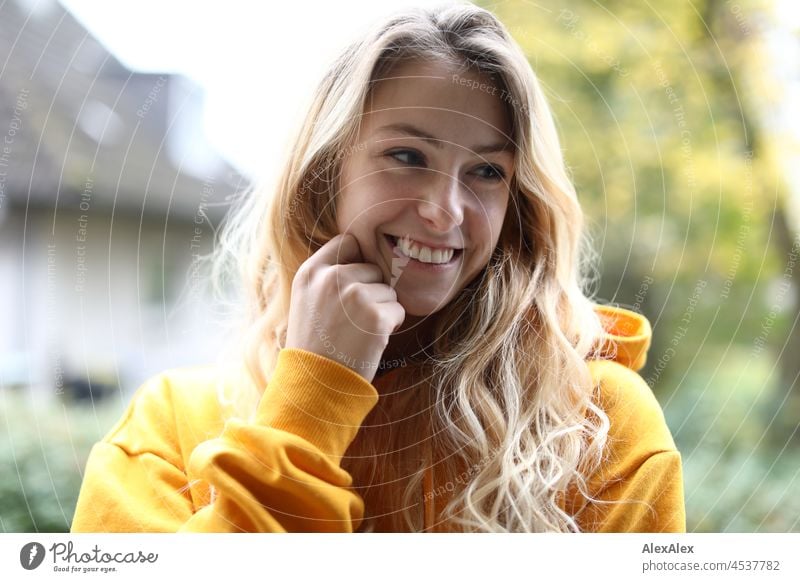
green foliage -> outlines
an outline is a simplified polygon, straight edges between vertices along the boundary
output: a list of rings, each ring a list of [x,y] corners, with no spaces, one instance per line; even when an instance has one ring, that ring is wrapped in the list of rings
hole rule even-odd
[[[719,451],[708,448],[697,449],[696,454],[684,462],[684,472],[687,485],[686,496],[687,524],[689,532],[800,532],[800,501],[795,493],[800,484],[797,468],[800,464],[800,454],[795,450],[776,457],[772,451],[746,451],[738,449],[722,456]]]
[[[745,38],[725,44],[724,31],[709,32],[716,20],[704,20],[714,2],[629,3],[624,5],[569,0],[552,9],[521,2],[503,2],[496,10],[525,50],[544,85],[560,127],[563,147],[586,212],[604,237],[614,237],[620,245],[637,250],[628,269],[666,279],[704,272],[708,261],[713,261],[707,276],[713,275],[719,266],[723,273],[733,251],[729,239],[720,235],[736,226],[737,215],[732,211],[742,208],[746,199],[769,197],[762,188],[775,183],[774,177],[765,181],[763,174],[774,172],[768,166],[745,163],[754,146],[746,122],[747,114],[729,62],[739,62],[751,48]],[[639,221],[660,220],[666,237],[654,250],[653,231],[637,229]],[[610,243],[607,262],[615,262],[617,245]],[[704,252],[683,252],[700,243]],[[658,252],[659,260],[651,267],[652,252]],[[721,223],[723,215],[734,222]]]
[[[800,450],[792,446],[787,434],[782,443],[770,443],[765,436],[772,417],[764,405],[764,396],[770,393],[777,381],[771,356],[733,347],[715,352],[709,347],[706,361],[693,367],[693,373],[685,378],[665,400],[665,414],[683,458],[688,531],[701,532],[800,532],[800,499],[795,493],[800,487]]]
[[[0,465],[2,469],[0,480],[0,532],[68,532],[71,523],[80,487],[82,474],[91,446],[107,432],[121,413],[121,403],[106,401],[96,407],[73,405],[59,399],[52,400],[23,391],[5,390],[0,397],[0,417],[5,421],[2,429],[8,437],[0,440]]]

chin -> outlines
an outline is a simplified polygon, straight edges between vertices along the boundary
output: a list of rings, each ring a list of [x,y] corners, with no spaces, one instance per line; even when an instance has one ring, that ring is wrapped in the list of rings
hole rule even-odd
[[[398,301],[404,309],[407,315],[418,317],[426,317],[434,314],[446,307],[452,298],[444,297],[427,297],[409,296],[398,291]]]

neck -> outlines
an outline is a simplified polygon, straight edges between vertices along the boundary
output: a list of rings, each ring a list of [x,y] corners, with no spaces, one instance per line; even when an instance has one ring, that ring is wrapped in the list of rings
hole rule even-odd
[[[423,359],[431,354],[433,339],[433,331],[436,321],[435,316],[412,316],[408,315],[399,329],[391,335],[389,342],[382,356],[382,361],[388,364],[403,365],[399,362]]]

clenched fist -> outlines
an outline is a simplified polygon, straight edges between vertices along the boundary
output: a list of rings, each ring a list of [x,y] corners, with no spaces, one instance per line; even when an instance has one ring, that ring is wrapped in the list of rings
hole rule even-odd
[[[303,349],[331,359],[351,368],[371,383],[382,355],[388,344],[390,336],[405,320],[405,309],[398,303],[396,291],[384,282],[381,269],[375,265],[361,262],[363,258],[356,238],[350,234],[340,234],[329,241],[304,262],[298,270],[292,284],[286,347]]]

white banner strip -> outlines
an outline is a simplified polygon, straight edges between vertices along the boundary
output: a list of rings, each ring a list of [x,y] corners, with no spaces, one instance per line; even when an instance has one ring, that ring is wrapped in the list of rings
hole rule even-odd
[[[468,534],[181,534],[3,534],[0,539],[0,580],[28,580],[85,579],[122,581],[161,580],[187,580],[191,575],[207,580],[269,580],[320,579],[350,582],[364,578],[386,581],[431,580],[544,580],[660,580],[709,580],[800,581],[800,534],[608,534],[604,535]]]

